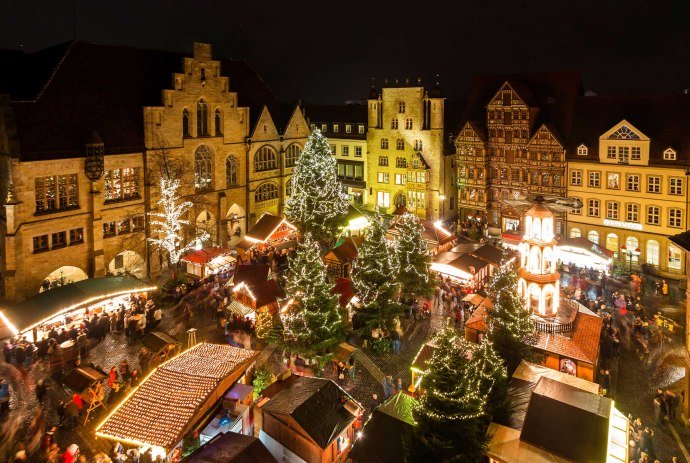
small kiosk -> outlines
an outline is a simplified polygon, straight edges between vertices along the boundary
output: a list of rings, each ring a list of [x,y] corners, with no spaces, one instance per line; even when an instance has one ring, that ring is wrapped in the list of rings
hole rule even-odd
[[[212,247],[192,251],[186,254],[179,260],[186,265],[186,273],[191,276],[196,278],[203,279],[209,276],[225,270],[234,270],[237,260],[236,258],[237,252],[229,249],[217,247]]]
[[[294,240],[296,233],[296,228],[285,219],[271,214],[266,213],[262,215],[250,230],[245,234],[244,238],[234,246],[239,251],[246,252],[255,247],[260,250],[267,246],[278,246],[282,243]]]

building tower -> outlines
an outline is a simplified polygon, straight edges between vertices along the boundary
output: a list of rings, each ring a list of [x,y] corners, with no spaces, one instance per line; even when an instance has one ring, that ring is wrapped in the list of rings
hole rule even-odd
[[[556,241],[554,237],[554,214],[542,204],[537,203],[525,213],[525,234],[520,245],[521,265],[518,271],[518,294],[531,308],[534,314],[541,317],[551,317],[557,315],[559,308],[559,274],[556,270]]]

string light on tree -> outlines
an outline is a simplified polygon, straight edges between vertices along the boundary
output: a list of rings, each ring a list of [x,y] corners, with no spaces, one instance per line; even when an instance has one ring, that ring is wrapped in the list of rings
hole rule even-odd
[[[177,265],[181,257],[188,251],[194,247],[197,242],[207,240],[209,236],[204,230],[193,240],[185,244],[182,232],[182,225],[188,225],[189,221],[183,218],[193,205],[190,201],[180,201],[179,194],[180,180],[162,177],[160,181],[160,199],[156,202],[163,211],[149,213],[150,216],[156,218],[151,223],[153,234],[159,237],[147,239],[167,254],[169,264],[173,266]]]
[[[435,280],[430,273],[431,257],[426,243],[423,238],[424,227],[416,215],[409,213],[405,213],[396,220],[395,227],[397,234],[395,240],[395,253],[399,263],[398,282],[405,293],[415,295],[432,296],[435,286]]]
[[[347,211],[348,199],[337,176],[337,170],[336,161],[331,154],[331,149],[327,140],[318,129],[314,129],[308,138],[304,149],[296,163],[291,180],[292,193],[287,200],[285,212],[288,219],[303,233],[310,232],[317,241],[328,242],[335,234],[338,224]]]

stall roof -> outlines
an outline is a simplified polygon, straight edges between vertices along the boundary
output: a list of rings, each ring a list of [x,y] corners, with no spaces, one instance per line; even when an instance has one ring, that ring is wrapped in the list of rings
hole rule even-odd
[[[95,383],[105,380],[108,376],[103,370],[91,367],[78,367],[70,371],[63,380],[64,385],[73,391],[80,393],[84,392],[88,388]]]
[[[233,284],[236,285],[243,283],[250,287],[254,286],[267,280],[269,274],[270,266],[263,264],[247,264],[245,265],[239,265],[236,269],[233,279]]]
[[[471,252],[471,255],[475,256],[484,260],[488,262],[496,267],[500,266],[504,256],[503,250],[489,244],[484,244],[484,245],[475,250]]]
[[[483,268],[490,264],[482,259],[470,254],[463,254],[456,259],[452,261],[449,265],[462,271],[473,275],[480,271]]]
[[[247,306],[236,300],[234,300],[228,305],[227,309],[243,317],[245,317],[253,312],[254,312],[254,308]]]
[[[255,298],[256,307],[260,308],[266,305],[276,302],[285,296],[284,292],[274,279],[270,279],[251,287],[250,290]]]
[[[251,241],[266,242],[270,237],[281,225],[286,224],[290,227],[295,228],[284,218],[279,217],[267,213],[262,215],[250,230],[246,233],[245,237]]]
[[[465,327],[468,328],[473,329],[479,332],[484,333],[488,332],[487,317],[486,309],[484,303],[476,308],[470,317],[465,324]]]
[[[138,445],[154,445],[169,450],[178,443],[194,424],[195,418],[211,407],[224,391],[240,377],[259,353],[230,346],[202,343],[187,350],[161,365],[145,378],[137,388],[96,427],[96,436]]]
[[[362,243],[360,238],[347,237],[337,242],[336,244],[324,258],[324,259],[328,259],[331,255],[336,258],[339,262],[344,263],[352,262],[358,256],[358,246]]]
[[[417,403],[415,399],[405,393],[399,393],[394,395],[372,412],[371,418],[367,422],[362,431],[362,435],[356,440],[348,456],[354,463],[397,463],[405,461],[405,456],[411,441],[414,422],[412,418],[412,410]]]
[[[227,432],[216,436],[200,448],[182,460],[182,463],[277,463],[277,461],[258,438],[237,433]]]
[[[271,397],[261,408],[268,414],[289,415],[319,447],[325,450],[357,417],[340,404],[340,399],[344,396],[351,399],[348,394],[331,380],[311,377],[297,377],[297,379],[282,381],[284,388]]]
[[[148,284],[131,276],[124,275],[82,280],[55,288],[36,295],[18,304],[0,304],[0,312],[3,316],[3,322],[8,323],[4,320],[5,316],[18,332],[25,332],[55,317],[71,311],[85,304],[92,304],[105,299],[119,295],[140,291],[148,291],[158,289],[155,285]]]
[[[233,251],[229,249],[217,247],[212,247],[210,248],[206,248],[189,252],[181,258],[181,260],[194,263],[196,264],[203,265],[208,263],[215,258],[221,256],[229,256]]]
[[[151,332],[142,339],[142,345],[155,354],[161,351],[168,345],[179,346],[180,344],[176,339],[162,332]]]
[[[597,364],[599,355],[600,341],[600,337],[603,321],[600,317],[583,307],[580,307],[576,316],[574,329],[571,333],[561,334],[549,334],[541,332],[535,346],[539,349],[573,359],[583,361],[592,364]]]

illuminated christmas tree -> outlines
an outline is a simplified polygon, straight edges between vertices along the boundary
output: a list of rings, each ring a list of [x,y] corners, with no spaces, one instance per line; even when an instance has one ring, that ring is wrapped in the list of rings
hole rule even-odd
[[[431,258],[427,245],[422,236],[424,228],[417,216],[410,213],[405,213],[397,219],[396,226],[397,234],[395,241],[395,251],[399,264],[398,281],[405,294],[420,295],[429,297],[433,294],[436,283],[429,270],[431,263]]]
[[[295,254],[290,260],[286,286],[286,291],[289,301],[282,318],[285,329],[285,344],[293,350],[302,353],[322,353],[341,342],[343,331],[342,319],[339,313],[338,297],[332,293],[334,285],[329,281],[326,267],[321,257],[319,245],[308,232],[299,244]]]
[[[506,368],[503,360],[498,354],[493,346],[493,342],[490,336],[486,336],[479,345],[474,348],[472,355],[473,369],[479,380],[479,387],[480,393],[487,400],[486,409],[487,415],[491,417],[494,421],[505,416],[509,405],[507,394],[508,380]]]
[[[347,211],[348,200],[337,177],[336,161],[333,157],[327,140],[318,129],[314,129],[307,141],[305,148],[297,160],[291,181],[292,192],[287,200],[285,213],[289,221],[297,227],[302,234],[310,232],[316,240],[326,243],[330,242],[337,231],[338,223]]]
[[[354,262],[352,274],[352,283],[356,294],[359,300],[359,308],[356,315],[358,324],[363,325],[363,334],[378,328],[393,328],[395,318],[402,313],[402,306],[396,301],[398,289],[397,279],[398,271],[397,257],[394,251],[394,247],[386,237],[386,228],[380,215],[377,210],[370,218],[370,225],[364,232],[364,239],[358,250],[358,257]]]
[[[481,461],[487,437],[485,431],[485,397],[482,393],[481,384],[475,370],[476,364],[469,360],[471,348],[453,327],[447,325],[435,339],[435,349],[432,357],[427,363],[427,369],[421,383],[423,394],[413,413],[416,424],[415,430],[417,435],[412,451],[412,461],[446,462],[444,461],[473,462]]]
[[[493,309],[488,309],[490,334],[494,346],[499,356],[504,359],[508,373],[512,374],[523,359],[530,359],[535,355],[532,347],[534,343],[535,325],[532,315],[532,311],[518,295],[518,273],[512,266],[504,265],[493,276],[489,290],[489,296],[493,303]]]

